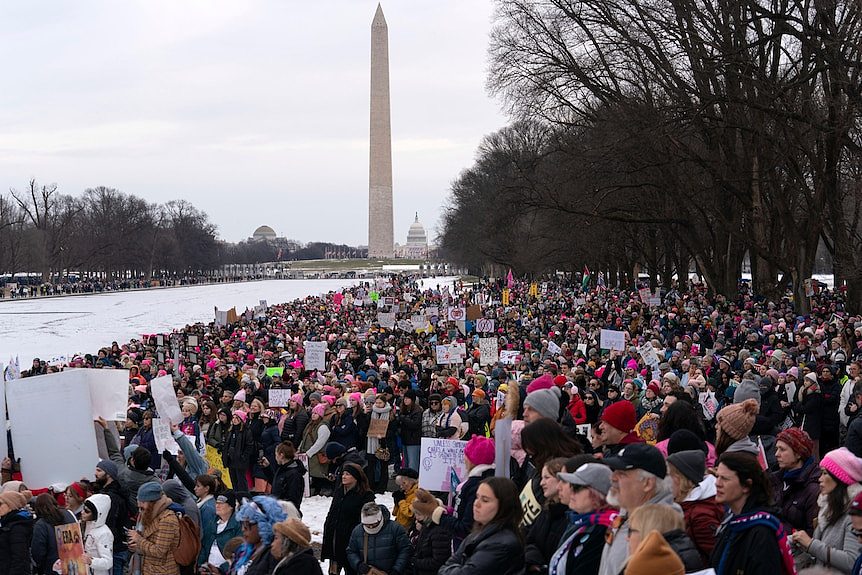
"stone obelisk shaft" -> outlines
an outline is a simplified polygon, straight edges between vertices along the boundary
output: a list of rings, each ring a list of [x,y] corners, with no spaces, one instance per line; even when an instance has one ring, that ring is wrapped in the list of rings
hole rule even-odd
[[[371,83],[370,106],[370,158],[369,181],[369,257],[390,258],[394,256],[394,239],[390,106],[388,42],[388,29],[381,6],[379,4],[372,23],[371,36]]]

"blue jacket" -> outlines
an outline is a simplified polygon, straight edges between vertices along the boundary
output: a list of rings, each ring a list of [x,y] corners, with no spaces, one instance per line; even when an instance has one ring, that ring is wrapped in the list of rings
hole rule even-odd
[[[380,531],[373,535],[366,534],[361,523],[355,527],[351,535],[347,551],[347,557],[351,567],[354,571],[361,572],[360,564],[376,567],[389,575],[407,575],[410,564],[412,547],[406,532],[402,526],[391,520],[387,508],[381,508],[383,513],[383,525]],[[367,557],[363,554],[367,539]]]
[[[204,513],[202,508],[202,524],[201,535],[202,543],[201,552],[198,558],[198,564],[204,564],[208,560],[213,543],[216,542],[221,552],[223,552],[225,544],[232,538],[242,536],[241,526],[237,521],[233,513],[229,519],[225,528],[221,533],[217,533],[217,516],[213,513],[212,517],[204,518]]]

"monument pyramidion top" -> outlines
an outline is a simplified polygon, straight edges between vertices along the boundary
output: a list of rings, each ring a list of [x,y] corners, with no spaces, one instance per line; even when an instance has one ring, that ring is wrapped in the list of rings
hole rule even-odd
[[[382,7],[379,3],[372,22],[372,28],[387,28],[387,24],[383,12]]]

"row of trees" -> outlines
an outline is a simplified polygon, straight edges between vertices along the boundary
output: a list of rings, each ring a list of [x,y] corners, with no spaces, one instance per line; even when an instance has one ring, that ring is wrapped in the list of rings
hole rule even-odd
[[[8,195],[0,195],[0,274],[41,273],[44,282],[71,272],[104,278],[138,277],[142,278],[179,277],[203,274],[224,264],[269,262],[279,260],[323,258],[325,253],[340,248],[345,252],[348,247],[317,243],[305,245],[290,241],[277,245],[265,242],[225,243],[218,238],[217,229],[205,213],[183,199],[157,204],[112,188],[100,187],[85,190],[81,196],[62,194],[56,184],[41,185],[32,179],[24,189],[12,189]]]
[[[744,257],[750,257],[755,290],[773,296],[791,288],[804,303],[803,281],[812,275],[818,245],[825,242],[835,264],[836,282],[846,284],[853,309],[862,309],[862,112],[862,7],[857,0],[630,0],[621,4],[602,0],[499,0],[490,49],[489,89],[506,105],[514,123],[483,140],[475,164],[455,181],[439,240],[449,259],[476,268],[491,263],[530,273],[587,266],[629,279],[639,268],[648,270],[654,282],[686,275],[692,263],[715,292],[734,293]]]

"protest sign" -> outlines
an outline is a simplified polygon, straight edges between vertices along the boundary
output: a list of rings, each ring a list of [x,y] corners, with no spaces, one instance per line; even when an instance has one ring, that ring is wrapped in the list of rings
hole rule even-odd
[[[462,480],[467,475],[464,458],[464,450],[466,442],[454,440],[431,438],[421,438],[420,455],[419,487],[430,490],[450,492],[452,488],[450,479],[452,471]]]
[[[307,498],[311,496],[310,487],[310,474],[306,472],[303,474],[304,478],[304,492],[303,497]],[[296,453],[294,457],[304,465],[306,470],[308,468],[308,455],[304,453]]]
[[[170,376],[163,376],[151,380],[150,387],[159,417],[163,418],[170,421],[170,423],[178,424],[182,422],[183,418],[176,395],[172,380]]]
[[[90,572],[84,558],[85,553],[83,545],[83,540],[79,524],[75,522],[73,523],[65,524],[54,527],[54,534],[56,538],[58,557],[61,571],[63,575],[83,575]]]
[[[407,319],[397,321],[397,325],[400,330],[405,332],[409,332],[413,331],[413,324]]]
[[[152,423],[153,434],[157,449],[161,453],[166,450],[175,455],[180,452],[180,448],[173,436],[169,421],[163,418],[153,418]]]
[[[346,348],[338,351],[337,358],[338,360],[342,360],[346,359],[349,355],[351,350]]]
[[[485,318],[481,318],[476,321],[476,328],[477,332],[482,333],[490,333],[494,332],[495,328],[495,320]]]
[[[480,358],[480,364],[485,366],[494,364],[499,360],[497,337],[492,337],[488,338],[479,338]]]
[[[585,343],[581,343],[577,344],[577,349],[582,355],[586,356],[587,350],[587,344]]]
[[[319,371],[325,371],[326,367],[326,360],[327,342],[323,341],[304,341],[305,356],[304,365],[306,370],[311,370],[316,369]]]
[[[654,370],[658,370],[659,361],[654,348],[650,343],[645,343],[637,348],[638,352],[641,356],[646,364]]]
[[[410,320],[412,328],[417,332],[425,329],[427,325],[427,320],[425,316],[416,314],[418,315],[412,315]]]
[[[466,320],[475,320],[480,318],[482,314],[481,306],[477,305],[471,305],[466,308]]]
[[[563,351],[562,350],[559,345],[555,344],[557,343],[552,340],[548,340],[548,351],[555,356],[561,353]]]
[[[578,434],[585,436],[589,442],[592,442],[592,424],[579,424],[576,426]]]
[[[6,411],[5,388],[5,382],[3,377],[0,377],[0,425],[0,429],[4,430],[7,428],[6,423]],[[0,460],[5,459],[8,454],[8,441],[0,441]],[[0,374],[3,374],[3,366],[0,362]]]
[[[462,307],[450,307],[448,310],[448,319],[451,321],[462,321],[466,319],[466,309]]]
[[[519,362],[522,356],[521,352],[514,350],[501,350],[499,354],[500,362],[504,364],[510,365],[514,365]]]
[[[280,366],[278,367],[270,367],[266,368],[266,375],[270,377],[274,377],[276,375],[281,376],[283,375],[284,367]]]
[[[512,419],[505,417],[498,420],[495,425],[495,477],[509,477],[510,467],[512,435],[511,431]]]
[[[651,296],[651,290],[647,287],[645,288],[641,288],[638,290],[640,299],[643,304],[648,304],[649,300]]]
[[[271,407],[287,407],[292,393],[292,389],[270,389],[268,395],[268,405]]]
[[[23,480],[32,488],[38,488],[61,482],[68,483],[69,478],[90,476],[94,466],[99,460],[93,424],[91,399],[87,383],[82,379],[71,380],[59,386],[48,376],[6,382],[6,397],[13,444],[16,452],[21,458]]]
[[[447,345],[435,345],[435,355],[436,363],[439,365],[449,364],[451,361],[451,348]]]
[[[390,420],[381,418],[372,418],[370,421],[367,436],[369,437],[381,439],[386,437],[387,431]]]
[[[600,347],[603,349],[625,351],[625,332],[612,330],[602,329],[600,333]]]
[[[94,419],[102,418],[108,421],[125,421],[127,412],[128,396],[129,374],[128,370],[104,369],[75,369],[69,373],[84,373],[90,393]]]
[[[389,329],[394,329],[396,320],[396,313],[394,312],[389,313],[383,312],[378,312],[377,317],[378,323],[382,328]]]

